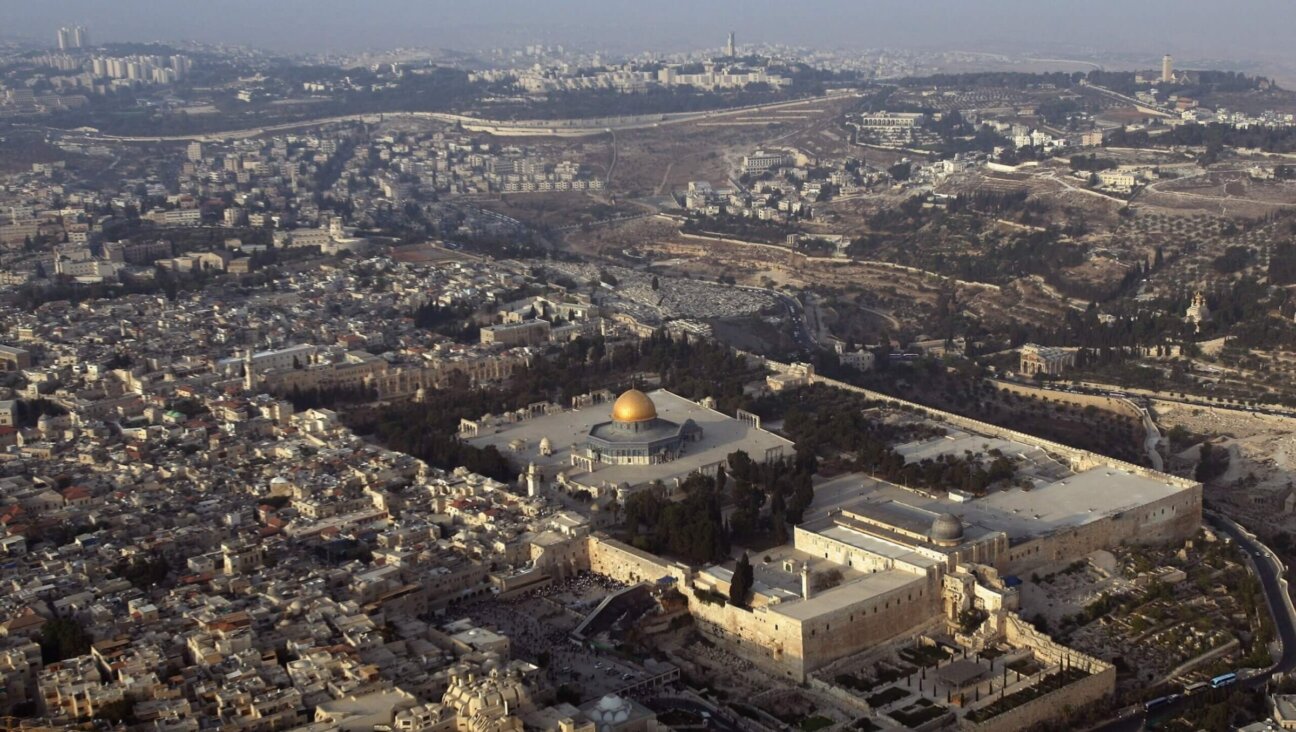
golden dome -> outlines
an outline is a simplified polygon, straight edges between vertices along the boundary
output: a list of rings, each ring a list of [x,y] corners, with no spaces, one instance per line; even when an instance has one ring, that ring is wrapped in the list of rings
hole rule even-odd
[[[612,419],[617,422],[631,423],[648,421],[657,418],[657,413],[654,403],[647,395],[636,389],[630,389],[619,396],[615,402],[612,411]]]

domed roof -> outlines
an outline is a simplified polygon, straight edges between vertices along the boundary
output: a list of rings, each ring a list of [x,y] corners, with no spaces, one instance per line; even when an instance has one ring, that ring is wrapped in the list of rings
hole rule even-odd
[[[614,726],[626,722],[629,718],[633,710],[629,703],[622,698],[614,694],[610,694],[601,698],[592,708],[585,712],[586,716],[596,723],[600,730],[609,729]]]
[[[957,541],[963,537],[963,525],[957,517],[948,513],[942,513],[936,517],[932,524],[930,535],[931,541],[942,542]]]
[[[626,706],[623,700],[618,696],[614,694],[607,694],[598,701],[597,706],[600,711],[616,711],[622,709]]]
[[[453,708],[461,718],[469,719],[483,710],[501,707],[507,704],[511,709],[527,708],[530,704],[529,692],[519,680],[499,673],[497,667],[488,676],[477,678],[473,676],[453,678],[442,698],[443,705]]]
[[[636,389],[630,389],[619,396],[613,405],[612,414],[612,420],[619,422],[643,422],[657,418],[657,413],[654,403],[645,393]]]

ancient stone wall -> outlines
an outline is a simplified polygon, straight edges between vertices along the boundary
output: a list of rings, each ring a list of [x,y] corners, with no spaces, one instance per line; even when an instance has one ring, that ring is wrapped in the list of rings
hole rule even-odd
[[[861,394],[868,398],[897,407],[906,408],[927,414],[930,418],[972,432],[1011,440],[1040,448],[1061,457],[1068,462],[1072,470],[1079,472],[1096,467],[1111,466],[1139,476],[1167,482],[1183,489],[1188,489],[1199,484],[1187,479],[1159,472],[1147,467],[1130,463],[1058,443],[1035,436],[925,406],[821,376],[814,375],[811,382]],[[772,367],[773,362],[766,360]]]
[[[901,560],[875,553],[799,527],[794,528],[794,545],[796,549],[818,557],[820,556],[843,566],[849,567],[861,572],[870,572],[896,569],[925,575],[926,570],[922,567]],[[913,551],[918,554],[945,559],[937,553],[925,551],[922,546],[914,546]]]
[[[979,723],[964,718],[960,722],[960,729],[970,732],[1015,732],[1055,718],[1066,708],[1076,709],[1095,703],[1114,692],[1116,676],[1115,666],[1057,643],[1028,624],[1015,614],[1008,614],[1005,618],[1004,631],[1007,640],[1011,646],[1030,648],[1036,657],[1045,663],[1083,669],[1089,672],[1089,676]]]
[[[751,610],[736,607],[725,601],[704,599],[691,589],[688,593],[689,611],[700,631],[724,645],[726,649],[773,673],[800,681],[803,677],[803,663],[799,656],[793,657],[787,653],[787,648],[800,647],[800,622],[773,615],[764,607]]]
[[[687,586],[691,578],[691,570],[684,565],[666,560],[601,534],[596,534],[588,537],[589,570],[627,584],[651,583],[665,577],[673,577],[681,588]]]
[[[1202,497],[1200,484],[1150,503],[1079,526],[1059,530],[1047,536],[1012,547],[993,564],[1005,574],[1020,574],[1049,563],[1076,560],[1098,549],[1110,548],[1125,543],[1160,543],[1191,538],[1201,525]]]
[[[802,675],[843,657],[888,641],[941,613],[942,589],[939,574],[915,576],[914,581],[895,589],[814,617],[801,623],[800,646],[791,646],[790,653],[803,659]]]
[[[690,611],[700,629],[743,657],[797,681],[803,681],[808,673],[840,658],[877,645],[926,623],[940,612],[941,590],[938,575],[915,575],[912,583],[834,608],[826,605],[821,614],[802,620],[778,612],[779,604],[749,610],[690,594]],[[853,592],[848,585],[827,592]]]
[[[960,720],[959,728],[967,732],[1016,732],[1055,718],[1067,708],[1078,709],[1097,702],[1114,691],[1116,674],[1115,668],[1110,666],[1104,670],[1044,695],[980,723],[973,722],[966,718]]]

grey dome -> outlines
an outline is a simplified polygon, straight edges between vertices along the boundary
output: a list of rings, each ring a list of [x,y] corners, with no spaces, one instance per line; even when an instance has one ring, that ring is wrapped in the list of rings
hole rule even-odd
[[[961,540],[964,532],[962,523],[957,517],[949,513],[942,513],[933,521],[930,531],[931,540],[937,542],[949,542]]]

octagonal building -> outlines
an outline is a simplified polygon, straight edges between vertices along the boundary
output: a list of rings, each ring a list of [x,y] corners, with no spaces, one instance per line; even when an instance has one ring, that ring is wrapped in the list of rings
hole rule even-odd
[[[630,389],[619,396],[613,404],[610,421],[600,422],[590,428],[583,447],[587,455],[595,462],[612,465],[645,465],[673,460],[683,452],[686,443],[702,440],[702,429],[691,417],[681,424],[659,417],[654,403],[648,395],[636,389]]]

